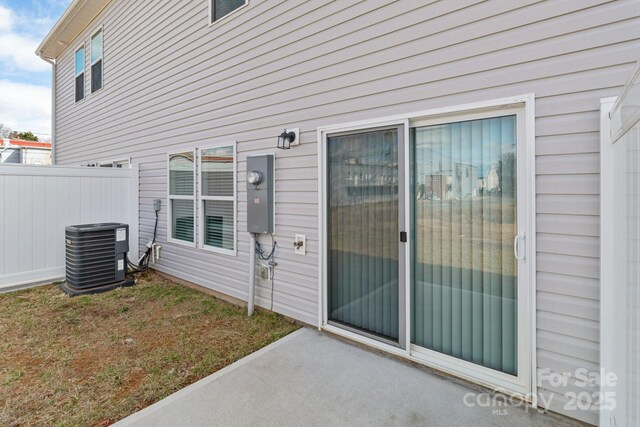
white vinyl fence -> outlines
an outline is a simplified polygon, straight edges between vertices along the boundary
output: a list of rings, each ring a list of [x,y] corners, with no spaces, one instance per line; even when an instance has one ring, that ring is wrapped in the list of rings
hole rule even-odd
[[[640,65],[619,98],[603,100],[601,113],[601,364],[602,374],[600,379],[602,388],[600,425],[615,427],[640,426]]]
[[[121,222],[129,224],[130,257],[137,260],[138,246],[138,169],[135,165],[130,169],[50,166],[0,165],[0,292],[27,285],[64,278],[65,251],[64,240],[65,226],[72,225],[105,222]]]

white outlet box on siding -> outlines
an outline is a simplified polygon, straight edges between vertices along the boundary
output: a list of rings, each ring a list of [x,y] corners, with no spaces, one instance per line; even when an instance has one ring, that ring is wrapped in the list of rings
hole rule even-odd
[[[295,234],[294,241],[294,250],[295,254],[304,255],[306,255],[306,236],[304,235],[299,234]],[[297,244],[301,243],[301,245]]]

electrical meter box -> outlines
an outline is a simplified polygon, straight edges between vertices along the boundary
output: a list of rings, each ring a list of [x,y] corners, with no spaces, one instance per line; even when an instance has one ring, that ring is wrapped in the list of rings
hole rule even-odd
[[[253,233],[274,233],[275,217],[275,158],[274,154],[247,156],[247,231]]]

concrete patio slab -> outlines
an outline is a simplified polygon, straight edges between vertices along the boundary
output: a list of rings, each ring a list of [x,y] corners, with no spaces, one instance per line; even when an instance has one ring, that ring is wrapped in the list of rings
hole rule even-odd
[[[566,419],[518,406],[468,406],[465,402],[476,402],[476,398],[483,390],[431,373],[390,357],[351,344],[308,328],[303,328],[267,347],[119,422],[116,426],[210,426],[214,425],[233,426],[271,425],[284,426],[514,426],[547,426],[572,425]]]

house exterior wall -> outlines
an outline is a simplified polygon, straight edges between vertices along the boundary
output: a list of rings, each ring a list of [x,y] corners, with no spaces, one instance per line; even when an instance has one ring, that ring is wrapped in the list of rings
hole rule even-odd
[[[51,144],[48,142],[39,142],[9,139],[5,138],[0,140],[0,163],[9,163],[47,165],[51,165]]]
[[[23,164],[44,165],[51,165],[51,150],[46,149],[32,148],[23,148]]]
[[[9,163],[43,165],[51,165],[51,150],[35,148],[11,147],[4,147],[0,146],[0,163]]]
[[[573,374],[578,369],[599,370],[599,99],[617,94],[634,67],[640,47],[640,3],[634,0],[609,2],[597,0],[540,2],[527,0],[398,1],[250,0],[250,6],[209,27],[207,0],[177,0],[159,5],[151,1],[114,0],[57,60],[56,87],[56,162],[67,165],[130,157],[140,168],[140,242],[150,240],[154,222],[153,199],[162,198],[165,212],[167,197],[167,153],[237,140],[238,162],[238,254],[232,257],[166,243],[166,216],[161,214],[157,237],[164,247],[157,269],[244,300],[247,296],[249,245],[246,230],[246,156],[259,153],[276,152],[276,213],[277,267],[274,283],[274,310],[311,324],[318,324],[318,169],[316,129],[321,126],[531,93],[536,95],[537,365],[540,373],[570,373],[566,385],[557,386],[540,378],[538,391],[549,408],[595,424],[596,412],[572,410],[566,392],[582,392]],[[102,25],[104,32],[104,89],[90,95],[89,38]],[[86,99],[74,104],[73,53],[82,42],[87,46]],[[288,150],[275,150],[276,137],[285,127],[301,128],[301,145]],[[269,308],[271,288],[267,282],[258,282],[256,304]],[[294,233],[307,235],[307,256],[293,255]]]
[[[0,146],[0,163],[8,163],[17,164],[21,163],[21,149],[18,147],[4,147]]]

